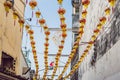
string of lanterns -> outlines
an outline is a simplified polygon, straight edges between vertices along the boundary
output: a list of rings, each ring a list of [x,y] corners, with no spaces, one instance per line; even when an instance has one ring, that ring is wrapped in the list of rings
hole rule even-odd
[[[68,67],[71,62],[71,61],[73,58],[79,45],[79,43],[84,32],[85,23],[86,23],[87,10],[88,6],[90,3],[90,1],[88,0],[89,1],[85,0],[81,2],[83,3],[82,4],[84,8],[82,12],[82,17],[79,22],[80,23],[79,26],[80,26],[78,32],[78,36],[77,36],[72,49],[67,62],[66,61],[65,67],[64,67],[62,72],[58,77],[58,79],[61,79],[63,75],[66,71]]]
[[[66,11],[65,10],[65,9],[60,6],[59,11],[58,9],[58,13],[60,18],[61,25],[60,25],[62,32],[61,36],[62,35],[61,45],[60,43],[59,48],[55,58],[55,64],[51,78],[53,80],[56,73],[58,67],[59,61],[62,51],[64,47],[65,40],[67,36],[66,29],[67,25],[65,23],[65,19],[64,15]],[[63,0],[58,0],[58,4],[61,5],[62,5]]]
[[[35,45],[34,36],[33,37],[34,32],[35,31],[31,30],[29,25],[26,25],[25,27],[27,32],[29,35],[30,40],[32,49],[33,56],[36,69],[35,78],[37,79],[39,67],[37,54]]]
[[[39,20],[39,22],[41,26],[42,27],[43,27],[45,35],[46,35],[45,40],[44,47],[45,45],[44,58],[45,63],[44,61],[45,65],[45,69],[43,77],[44,80],[46,79],[46,75],[48,71],[48,53],[49,41],[48,43],[49,39],[50,31],[48,30],[48,26],[44,23],[46,22],[45,19],[43,19],[43,18]]]
[[[37,1],[35,0],[31,0],[29,3],[30,6],[32,10],[32,18],[33,16],[33,11],[37,5]]]
[[[93,35],[91,36],[91,40],[89,41],[87,46],[83,53],[82,54],[82,55],[78,61],[73,67],[69,74],[63,78],[65,79],[70,77],[68,76],[70,76],[78,69],[80,65],[83,61],[85,57],[86,57],[88,53],[95,41],[101,30],[106,23],[107,19],[108,18],[104,16],[99,19],[99,23],[97,24],[97,28],[93,31]],[[104,10],[106,11],[104,11],[106,16],[110,15],[111,9],[109,7]],[[108,3],[113,4],[114,3],[114,5],[110,5],[112,8],[115,4],[115,2],[112,3],[110,2]],[[111,0],[107,0],[109,1]],[[112,0],[114,1],[116,0]]]

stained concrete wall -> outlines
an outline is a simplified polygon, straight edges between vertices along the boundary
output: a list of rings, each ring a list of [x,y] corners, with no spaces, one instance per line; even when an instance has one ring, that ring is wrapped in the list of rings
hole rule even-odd
[[[4,5],[3,5],[6,0],[0,0],[0,57],[2,53],[2,51],[8,54],[14,58],[15,60],[16,58],[16,74],[18,75],[22,75],[22,71],[23,67],[28,66],[26,62],[25,61],[24,57],[21,50],[22,38],[22,29],[20,32],[20,26],[18,22],[18,18],[16,21],[16,23],[14,26],[13,11],[11,8],[7,16],[6,17],[6,13],[5,10]],[[21,18],[22,17],[23,19],[24,15],[24,9],[25,7],[24,0],[14,0],[15,3],[14,4],[15,11],[16,9],[17,11]]]
[[[87,70],[83,75],[82,79],[80,80],[120,80],[120,53],[119,55],[120,49],[119,50],[120,43],[120,39],[105,55],[96,62],[95,67],[92,67]]]
[[[94,45],[92,48],[89,52],[89,53],[82,63],[79,68],[79,80],[119,80],[120,78],[120,57],[119,59],[120,55],[119,52],[120,52],[119,48],[120,42],[119,40],[113,47],[112,45],[112,48],[106,53],[105,54],[102,58],[99,59],[95,65],[95,67],[91,67],[90,63],[92,56],[94,52],[93,47],[94,49]],[[93,33],[93,31],[96,27],[99,21],[99,18],[105,15],[104,11],[105,9],[105,8],[109,7],[108,0],[90,0],[91,3],[90,4],[88,8],[88,12],[86,20],[87,20],[84,31],[84,34],[82,38],[81,42],[87,42],[89,41],[91,36]],[[87,44],[85,45],[81,45],[79,48],[79,52],[80,56],[81,56],[87,45]],[[112,11],[108,17],[110,19],[114,12],[113,9]],[[103,27],[109,27],[108,24],[110,24],[108,20],[107,21],[108,23]],[[103,29],[99,36],[105,31]],[[118,1],[120,0],[116,0]],[[81,13],[80,14],[81,16]]]

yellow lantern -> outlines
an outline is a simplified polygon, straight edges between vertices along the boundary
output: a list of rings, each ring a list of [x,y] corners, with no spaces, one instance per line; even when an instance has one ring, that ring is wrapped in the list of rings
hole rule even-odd
[[[90,4],[90,1],[88,0],[82,0],[82,4],[85,9],[87,9],[89,4]]]
[[[34,39],[33,35],[30,35],[30,40],[34,41],[32,40]]]
[[[65,32],[64,33],[63,31],[62,36],[64,40],[67,36],[67,33]]]
[[[101,30],[102,26],[102,24],[100,22],[97,26],[97,29],[100,30]]]
[[[6,13],[6,17],[7,15],[8,14],[10,9],[11,9],[12,5],[13,4],[9,1],[5,1],[4,4],[5,9]]]
[[[61,5],[63,1],[64,0],[56,0],[59,2],[57,3]]]
[[[87,12],[85,9],[82,13],[82,18],[86,18]]]
[[[96,37],[96,35],[94,35],[91,37],[91,41],[95,41]]]
[[[36,0],[31,0],[29,3],[30,6],[32,10],[37,6],[37,4]],[[33,10],[32,12],[32,18],[33,16]]]
[[[44,31],[48,31],[48,26],[45,25],[44,27],[43,25]]]
[[[26,25],[25,28],[27,31],[31,28],[30,27],[29,25]]]
[[[86,22],[86,18],[85,20],[84,18],[79,21],[80,22],[82,26],[84,26]]]
[[[108,1],[111,7],[112,5],[112,8],[115,4],[116,0],[108,0]]]
[[[14,27],[15,25],[16,19],[18,18],[18,14],[17,11],[14,11],[13,13],[14,23]]]
[[[20,32],[25,22],[23,19],[19,19],[18,21],[20,25]]]
[[[39,18],[41,14],[41,12],[40,11],[36,11],[35,15],[36,13],[36,18]]]
[[[61,24],[65,24],[65,17],[64,16],[60,18]]]
[[[105,13],[106,15],[110,15],[110,8],[106,8],[108,9],[105,9]]]
[[[39,22],[39,23],[42,27],[45,23],[45,19],[40,19]]]

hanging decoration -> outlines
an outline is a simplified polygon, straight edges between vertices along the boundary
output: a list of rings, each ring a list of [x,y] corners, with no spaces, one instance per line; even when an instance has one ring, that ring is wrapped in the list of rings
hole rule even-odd
[[[14,26],[15,26],[17,18],[18,18],[18,14],[17,11],[13,11],[13,15],[14,21]]]
[[[32,10],[32,18],[33,16],[33,11],[37,5],[37,4],[36,0],[31,0],[29,3],[30,6]]]
[[[110,15],[110,8],[106,8],[105,11],[105,13],[107,16]]]
[[[68,76],[70,76],[78,69],[80,65],[83,61],[84,59],[87,55],[89,51],[94,43],[94,42],[99,34],[100,32],[100,31],[105,24],[107,19],[106,18],[105,16],[102,17],[98,20],[100,20],[98,24],[97,25],[96,29],[93,31],[93,35],[91,36],[91,40],[89,41],[87,46],[82,55],[78,61],[73,67],[72,69],[68,75],[63,78],[65,79],[70,77]]]
[[[59,61],[62,51],[64,47],[65,40],[67,36],[66,28],[67,26],[65,23],[65,19],[64,15],[66,11],[65,10],[65,9],[60,6],[59,11],[58,9],[58,13],[60,17],[60,19],[61,25],[60,25],[62,32],[61,36],[62,34],[62,40],[59,42],[61,42],[59,46],[58,51],[55,58],[55,64],[51,78],[53,80],[56,73],[58,67]],[[58,0],[58,2],[61,6],[62,5],[62,1],[61,3],[59,2],[63,0]]]
[[[68,58],[68,60],[65,65],[62,72],[58,77],[58,80],[60,80],[62,78],[68,67],[71,62],[72,58],[73,60],[74,55],[76,52],[79,45],[79,43],[81,39],[84,32],[84,28],[86,23],[87,9],[90,2],[89,0],[86,0],[86,2],[83,1],[84,6],[83,4],[84,8],[82,12],[82,16],[80,20],[79,21],[80,25],[79,23],[78,36],[77,35],[76,39],[74,43],[70,54]],[[87,51],[88,50],[84,51],[87,52]],[[75,68],[77,68],[76,66]],[[88,2],[87,3],[87,1],[88,1]]]
[[[86,8],[87,10],[89,3],[90,5],[90,0],[82,0],[82,4],[85,10]]]
[[[59,5],[62,5],[63,0],[57,0]]]
[[[108,1],[110,5],[110,6],[114,7],[116,0],[108,0]]]
[[[10,9],[12,8],[12,3],[9,1],[5,1],[4,4],[5,9],[6,13],[6,18],[8,14]]]
[[[87,12],[85,9],[82,13],[82,18],[86,18]]]
[[[25,28],[29,35],[30,39],[31,46],[32,50],[33,56],[34,61],[36,70],[35,77],[35,79],[37,79],[39,67],[37,54],[35,44],[34,35],[33,37],[34,32],[35,31],[31,30],[29,25],[25,25]]]
[[[20,25],[20,31],[21,31],[23,27],[25,22],[24,19],[19,19],[18,21]]]
[[[36,11],[35,15],[36,13],[37,22],[38,24],[38,18],[40,18],[41,12],[40,11]]]

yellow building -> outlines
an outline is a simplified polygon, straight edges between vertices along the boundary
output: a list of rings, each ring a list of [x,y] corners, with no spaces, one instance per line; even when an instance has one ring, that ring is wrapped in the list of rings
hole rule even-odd
[[[24,11],[25,5],[24,0],[0,0],[0,79],[4,80],[3,78],[7,79],[8,80],[23,80],[29,78],[29,74],[28,70],[29,72],[28,66],[25,59],[21,49],[22,35],[22,29],[20,32],[20,26],[18,22],[18,20],[23,18],[24,16]],[[6,5],[4,5],[6,1],[8,2],[7,5],[8,7],[11,7],[9,11],[9,13],[6,13],[5,7]],[[15,10],[18,14],[19,15],[17,19],[15,20],[13,17],[13,13]],[[16,75],[16,77],[12,77],[12,76],[10,78],[9,74],[11,75]],[[10,5],[11,3],[12,5],[12,6]]]

